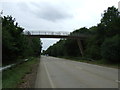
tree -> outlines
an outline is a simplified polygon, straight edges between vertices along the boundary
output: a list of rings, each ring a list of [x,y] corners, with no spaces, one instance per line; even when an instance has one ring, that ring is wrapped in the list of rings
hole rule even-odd
[[[22,34],[23,28],[16,26],[15,25],[15,19],[11,17],[13,16],[9,16],[5,17],[5,15],[3,19],[2,17],[2,33],[3,39],[2,37],[3,44],[2,42],[3,50],[3,63],[6,62],[12,62],[10,60],[14,61],[14,59],[15,61],[19,53],[20,55],[21,51],[20,53],[22,46],[20,45],[22,41],[20,38],[22,37]]]
[[[40,53],[42,46],[41,48],[41,43],[40,39],[36,38],[30,39],[23,34],[23,30],[25,30],[21,27],[17,25],[19,24],[16,22],[15,23],[15,18],[14,18],[11,16],[7,16],[2,17],[2,53],[3,51],[2,62],[3,64],[7,64],[16,62],[19,58],[20,59],[24,58],[28,56],[36,56],[40,55]]]
[[[120,35],[116,35],[110,38],[106,38],[101,47],[101,54],[103,58],[104,59],[110,62],[115,62],[113,63],[118,62],[120,62],[119,60],[120,58]]]
[[[108,7],[108,9],[104,11],[104,14],[102,15],[101,24],[105,27],[107,36],[110,36],[108,37],[115,35],[117,34],[115,33],[119,33],[120,35],[120,11],[119,13],[118,9],[116,9],[113,5],[112,7]]]
[[[90,35],[90,37],[83,41],[82,42],[85,51],[84,52],[84,57],[90,58],[95,60],[99,60],[104,59],[109,60],[113,62],[116,61],[118,62],[118,58],[120,58],[119,52],[120,52],[118,48],[120,48],[119,46],[120,46],[118,42],[120,42],[119,40],[120,30],[120,12],[118,12],[118,8],[117,10],[113,5],[112,7],[108,7],[108,9],[104,11],[104,13],[102,15],[101,21],[97,26],[93,26],[90,28],[83,27],[74,31],[69,34],[72,35],[79,35],[81,34]],[[55,53],[57,53],[57,56],[61,55],[59,54],[66,56],[74,56],[72,57],[80,56],[80,53],[79,48],[77,42],[77,40],[67,39],[65,40],[60,42],[60,41],[51,47],[49,50]],[[59,52],[63,51],[64,53],[62,54]],[[62,50],[60,48],[61,46]],[[116,58],[115,59],[115,60],[112,59]],[[116,36],[117,35],[119,36]]]

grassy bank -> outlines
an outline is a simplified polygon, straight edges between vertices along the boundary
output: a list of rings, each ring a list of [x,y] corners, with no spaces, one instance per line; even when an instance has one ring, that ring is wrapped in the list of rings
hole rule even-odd
[[[25,62],[14,67],[2,72],[2,88],[16,88],[18,84],[22,82],[22,79],[26,74],[31,72],[31,69],[33,65],[39,62],[39,59],[37,58],[32,58],[34,57],[30,58],[29,59],[29,60]]]
[[[62,58],[71,60],[81,62],[92,64],[103,66],[107,67],[116,68],[118,69],[118,66],[120,66],[120,64],[114,63],[109,62],[105,60],[94,60],[86,58],[76,57],[63,56],[58,58]]]

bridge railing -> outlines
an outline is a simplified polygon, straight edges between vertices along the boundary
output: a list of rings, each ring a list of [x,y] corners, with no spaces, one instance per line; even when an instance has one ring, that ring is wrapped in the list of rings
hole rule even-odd
[[[87,34],[76,33],[64,32],[60,31],[62,32],[57,32],[53,31],[55,32],[51,31],[24,31],[24,34],[27,35],[53,35],[66,36],[79,37],[83,37],[86,38],[90,36]]]
[[[59,32],[47,31],[25,31],[24,34],[27,35],[69,35],[71,33],[69,32]]]

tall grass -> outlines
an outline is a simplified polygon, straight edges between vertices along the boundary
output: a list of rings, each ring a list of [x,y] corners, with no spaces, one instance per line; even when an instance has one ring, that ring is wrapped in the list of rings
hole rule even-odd
[[[31,70],[32,65],[37,63],[40,61],[36,58],[29,58],[29,60],[28,61],[18,65],[7,70],[2,72],[2,88],[16,88],[19,83],[22,82],[22,79],[25,75],[26,74],[32,71]]]

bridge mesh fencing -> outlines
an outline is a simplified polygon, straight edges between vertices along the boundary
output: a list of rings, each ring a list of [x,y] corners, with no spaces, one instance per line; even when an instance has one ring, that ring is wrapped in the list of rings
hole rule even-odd
[[[37,36],[41,35],[45,35],[43,36],[47,35],[51,36],[49,35],[54,36],[68,36],[74,38],[74,37],[77,38],[77,37],[80,38],[78,37],[82,38],[80,37],[84,38],[88,38],[90,35],[89,34],[77,33],[65,32],[61,31],[57,32],[53,31],[24,31],[24,35],[35,36],[39,35]]]
[[[59,32],[47,31],[25,31],[24,34],[27,35],[70,35],[70,32]]]

